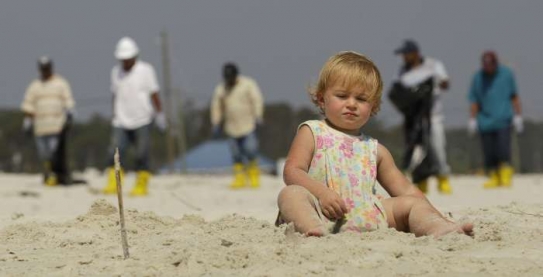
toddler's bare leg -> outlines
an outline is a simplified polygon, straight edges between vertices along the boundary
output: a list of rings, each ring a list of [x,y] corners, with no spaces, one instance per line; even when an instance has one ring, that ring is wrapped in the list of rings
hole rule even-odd
[[[301,186],[295,185],[291,185],[282,189],[278,197],[278,204],[281,214],[282,219],[287,223],[293,222],[296,231],[309,236],[321,236],[325,234],[325,229],[323,223],[319,217],[315,205],[313,196],[308,190]]]
[[[454,232],[460,233],[473,236],[473,223],[458,224],[450,221],[443,217],[427,200],[410,196],[401,196],[383,200],[383,205],[387,214],[389,226],[401,231],[414,233],[417,236],[432,235],[438,237]]]

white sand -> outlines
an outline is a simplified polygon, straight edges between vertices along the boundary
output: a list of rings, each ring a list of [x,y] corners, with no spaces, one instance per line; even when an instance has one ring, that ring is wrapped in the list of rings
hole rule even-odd
[[[283,227],[277,228],[272,224],[276,214],[276,195],[282,187],[280,180],[270,176],[264,177],[262,188],[257,190],[231,191],[226,188],[231,176],[160,176],[152,179],[151,195],[146,198],[125,198],[128,234],[131,258],[123,261],[115,197],[92,194],[105,183],[105,177],[89,171],[84,177],[91,182],[89,186],[47,188],[39,185],[40,176],[34,175],[0,175],[0,276],[72,276],[76,275],[179,276],[356,276],[471,275],[475,276],[496,275],[543,275],[543,175],[517,176],[512,189],[485,190],[481,189],[482,177],[459,176],[452,179],[455,192],[452,196],[442,196],[432,190],[428,198],[443,212],[451,212],[454,218],[460,220],[469,219],[476,224],[474,239],[459,235],[451,235],[439,240],[426,237],[420,238],[390,230],[361,234],[348,233],[321,238],[304,238]],[[135,177],[129,173],[126,182],[126,192],[131,188]]]

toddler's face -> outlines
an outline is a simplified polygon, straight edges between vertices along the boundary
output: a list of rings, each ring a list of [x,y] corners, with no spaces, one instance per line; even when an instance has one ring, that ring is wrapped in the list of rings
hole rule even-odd
[[[335,84],[329,87],[319,99],[319,103],[328,121],[341,131],[354,135],[358,135],[361,127],[370,119],[373,104],[367,101],[368,97],[368,93],[361,87],[347,88],[340,84]]]

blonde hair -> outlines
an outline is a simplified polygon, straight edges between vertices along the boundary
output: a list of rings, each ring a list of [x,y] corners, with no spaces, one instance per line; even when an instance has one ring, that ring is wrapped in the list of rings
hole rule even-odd
[[[322,68],[319,75],[319,79],[315,87],[309,89],[309,93],[312,101],[319,108],[319,99],[323,97],[325,92],[329,87],[334,85],[339,81],[348,89],[355,87],[363,87],[367,92],[368,102],[372,103],[372,108],[371,115],[376,115],[380,108],[383,83],[380,73],[376,65],[367,57],[358,53],[350,51],[345,51],[336,54],[329,58]]]

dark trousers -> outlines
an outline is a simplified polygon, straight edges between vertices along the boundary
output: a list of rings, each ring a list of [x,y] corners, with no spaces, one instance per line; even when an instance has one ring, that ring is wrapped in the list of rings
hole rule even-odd
[[[481,138],[482,146],[484,157],[484,163],[486,171],[497,170],[501,163],[506,163],[510,164],[511,158],[511,127],[509,126],[495,131],[481,132]]]
[[[123,160],[127,149],[131,143],[136,146],[136,171],[144,170],[149,171],[149,161],[150,139],[150,134],[151,124],[149,124],[135,129],[134,130],[113,127],[112,140],[111,145],[109,150],[110,154],[108,160],[108,166],[114,166],[114,159],[113,159],[115,148],[118,147],[121,160],[121,165],[124,164]]]
[[[232,156],[233,162],[236,163],[244,163],[245,161],[252,162],[257,158],[258,154],[258,139],[256,134],[257,133],[253,132],[245,136],[237,138],[229,138],[229,144]]]
[[[45,162],[49,162],[51,167],[50,169],[55,175],[59,184],[66,185],[71,185],[72,181],[67,159],[67,143],[69,127],[67,124],[59,134],[35,137],[36,143],[40,157]],[[46,181],[50,172],[44,171],[43,178],[44,182]]]

